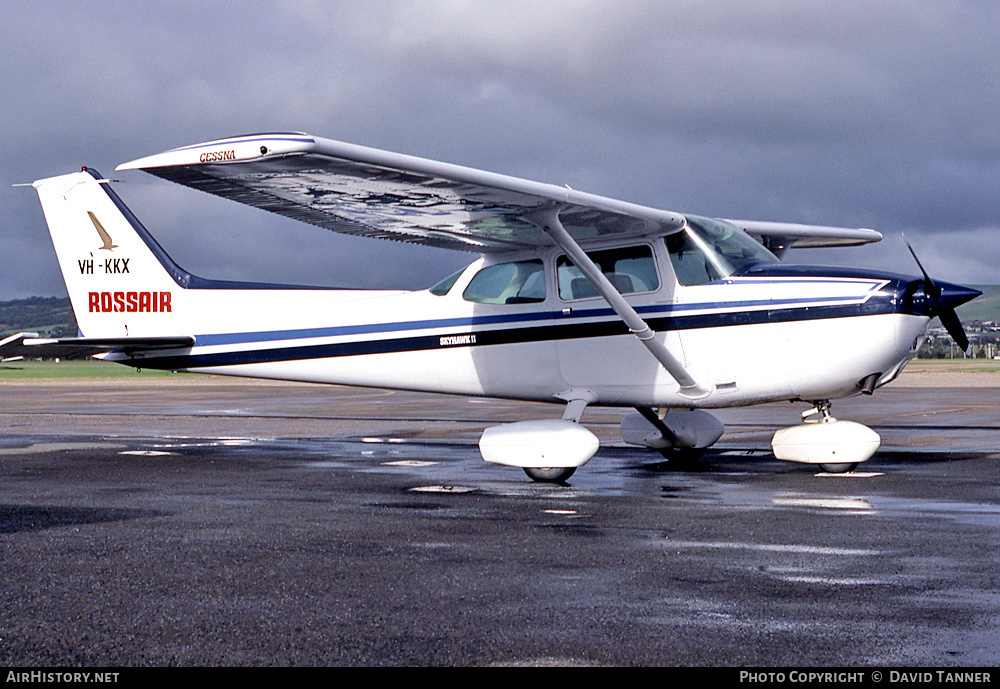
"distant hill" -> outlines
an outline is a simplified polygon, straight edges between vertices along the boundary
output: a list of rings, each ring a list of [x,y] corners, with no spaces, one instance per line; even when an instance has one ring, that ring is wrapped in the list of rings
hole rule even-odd
[[[78,333],[78,327],[68,298],[42,297],[34,297],[26,299],[0,302],[0,337],[20,332],[37,332],[42,335],[56,337],[75,337]]]
[[[957,312],[963,322],[978,320],[979,321],[991,321],[1000,322],[1000,285],[978,285],[972,287],[983,292],[982,296],[965,305],[958,307]]]

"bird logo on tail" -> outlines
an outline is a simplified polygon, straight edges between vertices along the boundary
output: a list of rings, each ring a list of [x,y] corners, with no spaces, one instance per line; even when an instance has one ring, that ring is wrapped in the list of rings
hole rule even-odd
[[[112,239],[110,235],[96,217],[93,212],[88,211],[88,214],[95,228],[103,243],[100,249],[111,250],[117,247],[117,245],[112,243]]]

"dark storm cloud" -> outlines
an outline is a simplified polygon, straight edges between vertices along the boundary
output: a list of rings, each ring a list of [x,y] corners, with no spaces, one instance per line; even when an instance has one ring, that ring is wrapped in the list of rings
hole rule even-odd
[[[993,49],[1000,34],[998,10],[988,2],[909,2],[868,3],[757,2],[753,3],[388,2],[376,3],[268,2],[228,4],[8,3],[2,37],[7,143],[0,151],[5,248],[0,265],[0,298],[63,292],[34,192],[9,185],[92,165],[108,175],[119,162],[180,145],[251,131],[290,129],[561,184],[659,207],[721,216],[869,226],[887,233],[883,245],[805,258],[914,269],[897,235],[904,230],[939,275],[971,282],[995,282],[1000,253],[1000,73]],[[372,286],[422,286],[471,257],[338,237],[128,172],[120,191],[184,267],[213,276]]]

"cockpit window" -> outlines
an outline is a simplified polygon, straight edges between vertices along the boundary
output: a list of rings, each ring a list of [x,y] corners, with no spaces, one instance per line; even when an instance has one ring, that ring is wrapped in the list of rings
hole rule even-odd
[[[541,260],[528,260],[497,264],[483,268],[474,276],[463,293],[463,298],[471,302],[491,304],[508,304],[531,303],[544,301],[546,295],[543,264]]]
[[[586,253],[621,294],[648,292],[655,291],[660,285],[651,247],[647,245],[588,252]],[[560,256],[557,262],[557,272],[560,298],[566,301],[597,297],[599,293],[578,268],[572,264],[566,256]]]
[[[717,220],[692,216],[687,216],[687,225],[683,230],[666,237],[666,244],[679,284],[687,286],[701,284],[725,278],[748,265],[758,263],[777,263],[778,259],[762,245],[731,224]]]

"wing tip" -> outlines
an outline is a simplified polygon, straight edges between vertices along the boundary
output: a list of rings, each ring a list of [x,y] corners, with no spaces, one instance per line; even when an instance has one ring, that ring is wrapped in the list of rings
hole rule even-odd
[[[870,228],[841,227],[779,222],[739,220],[726,220],[752,235],[781,238],[789,242],[788,246],[795,246],[801,248],[815,248],[855,246],[879,242],[884,238],[882,233]]]
[[[167,167],[182,167],[238,163],[260,160],[268,157],[308,152],[316,145],[316,138],[303,132],[264,132],[217,139],[176,148],[122,163],[116,167],[116,171],[139,170]]]

